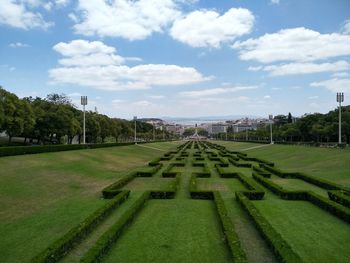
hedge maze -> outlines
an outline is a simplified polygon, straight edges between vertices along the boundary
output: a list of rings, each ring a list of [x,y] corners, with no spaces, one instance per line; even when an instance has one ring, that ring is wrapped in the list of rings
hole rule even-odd
[[[163,254],[168,262],[189,262],[276,262],[348,262],[350,255],[350,189],[306,174],[286,172],[275,167],[273,162],[249,156],[244,153],[228,150],[224,147],[207,141],[188,141],[177,148],[164,154],[158,158],[149,162],[144,168],[131,172],[102,190],[102,195],[106,200],[106,204],[35,257],[31,262],[146,262],[164,262]],[[158,233],[148,232],[148,224],[153,223],[144,219],[151,204],[164,207],[171,203],[169,214],[179,213],[179,220],[186,220],[187,214],[181,214],[181,205],[186,203],[195,210],[197,205],[206,204],[205,209],[213,209],[212,226],[218,225],[217,235],[221,243],[216,242],[212,236],[207,237],[213,245],[223,247],[220,256],[212,252],[212,258],[200,258],[201,253],[206,254],[201,247],[198,255],[194,252],[196,245],[200,247],[202,243],[186,247],[189,255],[163,240],[172,240],[177,244],[187,241],[175,240],[160,229]],[[146,239],[153,236],[161,236],[140,251],[136,251],[142,235]],[[115,220],[98,235],[91,238],[100,226],[104,224],[114,212]],[[133,229],[140,229],[140,240],[129,240]],[[193,225],[187,228],[196,231],[200,221],[206,219],[193,217]],[[332,224],[333,235],[338,235],[334,240],[325,231],[328,224]],[[159,217],[152,214],[145,218],[166,220],[168,213],[164,213]],[[320,236],[320,244],[307,239],[316,234]],[[284,226],[290,217],[298,219]],[[313,223],[302,215],[312,216]],[[293,238],[298,231],[300,236],[305,238]],[[324,254],[320,252],[325,246],[328,250]],[[273,218],[276,210],[281,217]],[[296,214],[282,207],[290,207]],[[312,224],[315,229],[309,229],[307,224]],[[141,253],[140,259],[135,257],[136,253]],[[176,228],[175,224],[166,229]],[[186,256],[181,258],[181,252]],[[209,230],[198,229],[205,232]]]

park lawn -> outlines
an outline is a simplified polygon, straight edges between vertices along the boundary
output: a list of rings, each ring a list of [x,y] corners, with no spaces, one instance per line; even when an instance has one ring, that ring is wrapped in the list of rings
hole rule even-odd
[[[231,262],[230,256],[220,224],[215,209],[215,204],[211,201],[204,200],[176,199],[169,200],[152,200],[148,201],[142,211],[135,220],[118,240],[104,261],[105,263],[118,262],[194,262]]]
[[[139,177],[141,178],[136,178],[120,189],[123,189],[121,190],[140,191],[158,191],[163,192],[170,191],[174,191],[175,187],[175,183],[176,183],[174,178],[159,178]]]
[[[6,157],[0,158],[0,233],[1,237],[0,242],[1,262],[23,262],[28,260],[66,232],[106,202],[101,199],[101,190],[108,185],[128,172],[144,165],[152,159],[161,155],[159,150],[134,145],[126,146],[96,149],[81,150]],[[177,146],[180,142],[153,143],[151,147],[159,147],[169,150]]]
[[[315,177],[321,178],[346,186],[350,187],[350,150],[346,149],[324,148],[292,145],[266,145],[261,144],[262,147],[245,151],[249,156],[262,158],[274,162],[277,167],[286,171],[295,172],[302,172]],[[221,144],[231,150],[244,149],[241,145],[245,144],[247,148],[252,147],[252,143],[230,142],[224,142],[218,141],[217,143]]]
[[[316,263],[326,262],[349,262],[350,254],[350,229],[348,224],[336,217],[328,213],[309,202],[305,201],[289,201],[278,199],[270,199],[261,201],[253,201],[260,212],[282,236],[300,256],[305,262]]]
[[[229,192],[233,197],[235,191],[243,191],[247,190],[245,186],[236,178],[224,178],[226,179],[220,178],[197,178],[197,190],[200,191],[216,191]]]

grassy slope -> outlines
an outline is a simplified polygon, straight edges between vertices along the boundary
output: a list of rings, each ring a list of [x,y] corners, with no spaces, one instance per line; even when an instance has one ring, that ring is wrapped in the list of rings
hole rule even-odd
[[[1,262],[22,262],[26,261],[90,214],[106,201],[99,199],[101,189],[135,167],[143,166],[151,159],[159,156],[162,152],[154,149],[132,145],[128,146],[90,150],[84,150],[0,158],[0,231],[1,237],[0,242]],[[178,142],[162,143],[147,144],[147,146],[168,150],[176,146]]]
[[[333,216],[308,202],[302,201],[288,201],[277,199],[276,200],[253,201],[260,211],[269,221],[272,225],[287,241],[306,262],[349,262],[350,254],[350,228],[345,222]]]
[[[132,225],[127,231],[118,241],[104,262],[207,262],[229,262],[230,258],[215,210],[213,202],[200,200],[172,199],[174,200],[152,200],[147,203],[144,209]]]
[[[332,181],[350,187],[350,149],[341,149],[323,148],[300,146],[278,145],[269,146],[247,150],[246,153],[250,156],[258,157],[275,162],[276,166],[287,171],[303,172],[307,174]],[[252,147],[257,146],[256,144],[246,143],[222,142],[217,142],[232,150],[241,150]]]

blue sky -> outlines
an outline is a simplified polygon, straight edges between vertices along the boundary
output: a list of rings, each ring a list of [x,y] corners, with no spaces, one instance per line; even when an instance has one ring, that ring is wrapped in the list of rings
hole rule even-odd
[[[328,112],[336,107],[335,93],[342,90],[345,94],[345,105],[350,95],[350,1],[346,0],[205,0],[107,0],[1,0],[0,17],[0,85],[19,96],[45,96],[52,92],[68,94],[78,107],[81,94],[89,97],[89,109],[97,108],[99,112],[113,117],[130,118],[135,115],[142,117],[180,116],[257,115],[262,116],[291,113],[296,116],[314,112]]]

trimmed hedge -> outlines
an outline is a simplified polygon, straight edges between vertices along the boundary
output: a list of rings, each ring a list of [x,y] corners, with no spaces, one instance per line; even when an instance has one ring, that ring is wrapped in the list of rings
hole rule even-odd
[[[295,252],[292,248],[282,237],[271,225],[267,219],[265,219],[254,205],[252,201],[251,201],[242,193],[236,191],[236,198],[241,205],[248,214],[256,226],[258,230],[263,237],[267,242],[280,262],[293,263],[303,262],[299,255]]]
[[[170,163],[166,169],[162,172],[162,177],[172,178],[177,176],[176,175],[179,173],[177,172],[171,172],[172,168],[173,170],[174,164],[175,163]]]
[[[336,202],[346,207],[350,208],[350,195],[348,194],[344,191],[338,190],[339,191],[332,190],[330,191],[328,191],[328,195],[331,200]]]
[[[343,220],[348,223],[350,223],[350,209],[332,201],[326,198],[316,194],[312,192],[307,192],[307,200],[314,204],[315,205],[325,210]]]
[[[281,170],[274,167],[272,167],[265,165],[261,165],[261,167],[270,172],[274,174],[283,178],[294,178],[303,180],[307,182],[315,185],[328,190],[344,190],[350,193],[350,189],[348,188],[326,180],[307,175],[303,173],[297,172],[284,172]]]
[[[157,164],[159,165],[154,166],[150,169],[145,170],[141,171],[137,171],[137,176],[142,177],[151,177],[161,169],[163,165],[162,163]]]
[[[71,250],[84,239],[87,235],[91,233],[95,227],[105,219],[110,213],[124,202],[128,198],[130,191],[124,190],[113,199],[105,205],[97,210],[78,225],[70,230],[64,236],[57,240],[47,248],[31,260],[32,263],[49,263],[56,262],[59,260]]]
[[[248,262],[244,250],[242,249],[240,241],[238,236],[236,232],[235,231],[234,225],[228,215],[228,213],[222,197],[220,193],[221,192],[216,191],[212,194],[214,195],[214,200],[216,207],[225,236],[228,245],[230,249],[232,258],[233,258],[233,262],[238,263],[244,263]]]
[[[231,157],[230,156],[229,160],[234,166],[239,167],[244,167],[248,168],[252,167],[252,164],[250,163],[246,163],[240,162]]]
[[[255,171],[262,176],[266,178],[271,178],[271,174],[265,171],[259,167],[255,166],[252,166],[253,170]]]
[[[220,176],[220,177],[225,178],[236,178],[238,173],[233,171],[225,171],[220,164],[215,164],[215,168],[216,168]]]
[[[123,232],[141,209],[145,203],[150,197],[150,191],[146,191],[129,207],[117,221],[117,222],[108,229],[96,242],[81,259],[80,262],[84,263],[101,262],[104,257]]]
[[[110,185],[102,190],[102,194],[104,198],[108,199],[112,198],[120,192],[118,189],[122,187],[128,183],[132,180],[137,176],[137,172],[131,172],[114,183]]]
[[[284,189],[278,185],[265,178],[260,175],[253,172],[253,178],[255,179],[265,186],[278,195],[283,199],[292,200],[303,200],[308,201],[332,214],[349,223],[350,223],[350,209],[343,206],[334,202],[333,202],[326,198],[316,194],[311,191],[288,191]]]
[[[112,143],[90,144],[81,144],[59,145],[52,145],[30,146],[16,146],[4,147],[0,147],[0,157],[9,156],[29,154],[34,154],[50,152],[69,151],[73,150],[90,149],[121,146],[133,145],[135,143],[133,142],[130,142],[126,143]],[[138,142],[138,144],[142,144],[149,143],[151,142]],[[153,142],[151,143],[155,142],[157,141],[151,141]]]
[[[161,160],[161,158],[157,158],[153,160],[148,163],[149,166],[155,166],[159,165],[159,164]]]
[[[239,179],[242,183],[243,185],[249,189],[249,191],[243,191],[243,194],[248,198],[251,200],[260,200],[264,198],[265,193],[263,190],[252,178],[245,176],[241,173],[237,173],[238,180]]]

